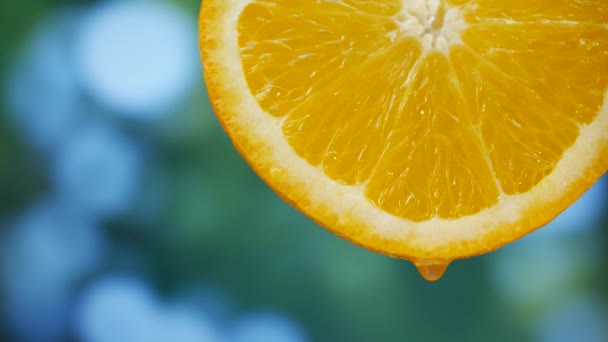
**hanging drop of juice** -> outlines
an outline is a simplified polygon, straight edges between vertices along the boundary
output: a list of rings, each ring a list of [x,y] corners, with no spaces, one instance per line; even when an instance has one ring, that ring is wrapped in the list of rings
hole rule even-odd
[[[418,270],[420,274],[425,280],[430,281],[437,281],[442,277],[446,270],[448,266],[449,262],[441,263],[442,262],[434,263],[420,262],[419,264],[418,262],[414,264]]]

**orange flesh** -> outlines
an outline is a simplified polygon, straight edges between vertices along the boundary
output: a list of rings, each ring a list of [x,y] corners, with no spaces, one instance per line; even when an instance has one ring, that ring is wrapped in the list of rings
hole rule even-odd
[[[393,34],[399,30],[393,18],[402,11],[403,0],[377,2],[344,0],[342,4],[304,0],[265,0],[251,3],[242,12],[238,30],[243,69],[249,86],[262,109],[280,120],[285,137],[296,152],[312,165],[322,168],[329,177],[340,183],[363,187],[369,200],[391,214],[417,222],[436,217],[451,219],[473,214],[498,203],[504,195],[525,193],[552,171],[564,152],[578,136],[580,127],[592,121],[602,105],[608,80],[608,3],[601,1],[582,2],[561,0],[445,1],[447,5],[466,3],[461,12],[467,26],[460,34],[463,44],[451,44],[447,55],[435,49],[425,52],[418,37]]]

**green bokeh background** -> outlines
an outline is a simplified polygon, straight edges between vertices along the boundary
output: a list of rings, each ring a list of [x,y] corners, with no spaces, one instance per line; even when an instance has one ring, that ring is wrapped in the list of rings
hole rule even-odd
[[[334,236],[283,202],[251,170],[235,150],[213,115],[201,74],[192,94],[173,115],[176,121],[174,128],[130,127],[131,132],[144,140],[154,156],[148,164],[144,184],[132,209],[132,213],[157,208],[153,217],[135,219],[128,215],[105,223],[111,249],[97,274],[119,270],[140,274],[147,278],[162,296],[169,297],[185,286],[218,288],[229,295],[237,312],[260,309],[278,310],[297,321],[312,341],[538,341],[538,327],[543,318],[580,296],[591,296],[607,309],[608,281],[606,274],[608,255],[608,233],[605,213],[602,227],[575,236],[549,237],[522,253],[518,260],[520,241],[488,255],[454,262],[440,281],[433,283],[424,281],[411,263],[366,251]],[[43,158],[30,148],[11,124],[5,103],[0,101],[0,217],[8,218],[39,196],[51,189]],[[95,1],[29,1],[5,0],[0,5],[0,77],[3,81],[19,58],[32,29],[46,14],[65,6],[87,7]],[[588,260],[587,253],[594,251],[591,263],[574,264],[559,283],[535,284],[549,268],[560,268],[565,262],[537,261],[533,251],[549,244],[558,240],[565,260]],[[530,294],[505,290],[500,284],[501,254],[522,266],[520,272],[511,272],[509,280],[524,289],[541,287],[545,290]],[[176,0],[195,20],[200,4],[193,0]],[[149,191],[165,193],[159,203],[149,203]],[[5,327],[3,334],[5,340],[13,340]],[[158,179],[167,180],[159,186]]]

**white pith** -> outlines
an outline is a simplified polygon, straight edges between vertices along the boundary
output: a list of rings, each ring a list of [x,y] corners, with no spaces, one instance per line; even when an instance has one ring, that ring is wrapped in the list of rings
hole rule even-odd
[[[518,222],[527,209],[549,198],[562,198],[569,190],[568,185],[587,172],[590,166],[600,158],[601,149],[608,144],[608,91],[601,109],[592,125],[581,126],[579,138],[565,153],[553,171],[527,193],[519,195],[504,196],[498,204],[474,215],[453,219],[434,218],[423,222],[415,222],[392,215],[373,205],[365,196],[362,187],[342,185],[333,181],[325,175],[321,168],[313,167],[295,153],[284,137],[279,119],[273,117],[262,110],[253,95],[247,91],[248,87],[242,68],[237,37],[238,18],[243,8],[253,0],[225,0],[225,7],[230,9],[217,23],[222,26],[222,46],[215,51],[216,63],[221,63],[225,77],[222,81],[222,92],[235,96],[229,106],[231,114],[229,125],[243,128],[241,132],[250,141],[263,142],[265,158],[272,162],[271,176],[279,178],[288,172],[290,180],[297,180],[299,186],[307,191],[306,195],[310,202],[319,207],[331,207],[339,224],[351,222],[364,222],[369,223],[359,235],[406,240],[410,246],[424,246],[424,252],[445,247],[448,242],[459,244],[473,242],[481,236],[501,233],[497,230],[507,222]],[[401,29],[409,34],[419,34],[426,49],[435,48],[445,53],[450,44],[460,43],[459,31],[465,27],[457,7],[447,9],[442,28],[439,32],[427,32],[429,23],[425,20],[431,20],[440,0],[403,1],[407,6],[403,16],[397,18]],[[545,212],[547,221],[565,208],[554,208]],[[521,225],[514,225],[522,230],[521,235],[527,232]]]
[[[466,23],[462,17],[458,7],[446,7],[443,18],[439,18],[440,7],[442,6],[442,0],[406,0],[403,4],[403,10],[394,19],[400,30],[396,35],[411,35],[420,38],[421,43],[424,51],[435,49],[447,55],[450,45],[461,43],[460,32],[466,27]],[[435,29],[433,26],[439,26]]]

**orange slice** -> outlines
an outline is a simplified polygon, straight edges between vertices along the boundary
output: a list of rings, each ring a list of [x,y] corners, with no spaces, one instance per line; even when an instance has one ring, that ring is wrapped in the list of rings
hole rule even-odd
[[[200,16],[200,45],[208,90],[217,115],[236,146],[253,168],[279,195],[335,234],[376,252],[412,260],[426,279],[437,280],[451,261],[491,251],[542,226],[571,204],[608,169],[608,1],[598,0],[204,0]]]

